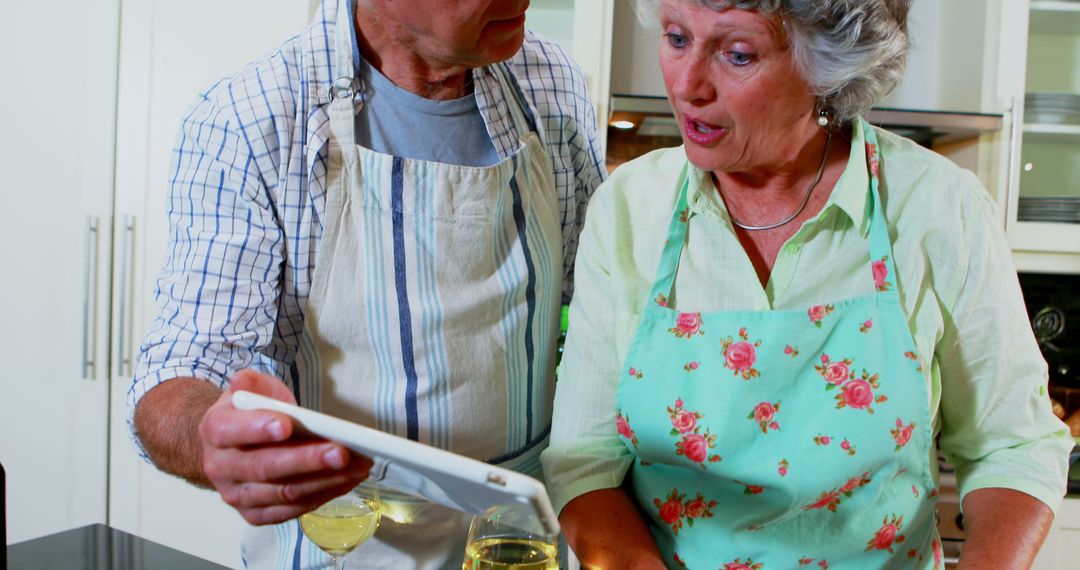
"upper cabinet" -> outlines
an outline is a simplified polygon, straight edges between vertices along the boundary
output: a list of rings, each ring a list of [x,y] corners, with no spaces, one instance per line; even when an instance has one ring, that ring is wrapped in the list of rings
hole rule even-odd
[[[1037,1],[1005,2],[1003,22],[1003,40],[1011,43],[1010,53],[1002,58],[1003,74],[1008,80],[1003,87],[1015,103],[1016,123],[1012,133],[1007,228],[1011,245],[1018,253],[1018,263],[1021,267],[1039,271],[1080,273],[1080,175],[1080,1]]]
[[[1011,110],[1005,181],[1009,190],[1003,203],[1006,214],[1006,230],[1019,268],[1024,271],[1056,273],[1080,273],[1080,1],[1002,0],[1000,21],[999,92]]]

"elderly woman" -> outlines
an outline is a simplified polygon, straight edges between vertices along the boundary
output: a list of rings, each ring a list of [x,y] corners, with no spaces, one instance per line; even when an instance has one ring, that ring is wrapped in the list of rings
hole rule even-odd
[[[873,127],[860,117],[901,78],[906,60],[908,0],[655,0],[639,3],[639,10],[660,16],[660,65],[685,146],[656,151],[623,166],[597,192],[590,205],[576,266],[577,287],[557,395],[551,446],[542,459],[568,541],[587,567],[794,568],[941,568],[942,554],[935,524],[937,442],[957,471],[968,537],[960,567],[1021,568],[1031,564],[1064,492],[1068,440],[1046,397],[1047,372],[1027,322],[1021,292],[991,199],[972,174],[903,138]]]

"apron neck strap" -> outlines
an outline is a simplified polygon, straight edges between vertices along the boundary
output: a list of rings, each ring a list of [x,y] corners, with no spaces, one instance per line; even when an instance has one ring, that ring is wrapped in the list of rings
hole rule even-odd
[[[882,262],[887,271],[886,276],[896,276],[888,227],[881,202],[879,173],[881,165],[881,155],[876,135],[870,124],[860,117],[854,127],[862,130],[865,145],[867,168],[870,182],[867,191],[871,200],[870,255],[870,272],[873,279],[873,264]],[[681,188],[668,230],[667,237],[659,262],[654,282],[648,300],[666,306],[671,293],[688,233],[687,229],[690,213],[688,206],[689,166],[685,163],[676,184]],[[896,287],[879,288],[879,292],[896,294]]]
[[[354,121],[355,113],[356,71],[354,61],[354,43],[355,39],[352,14],[353,0],[337,0],[337,14],[335,24],[333,59],[333,73],[334,79],[328,91],[329,111],[331,134],[329,142],[331,153],[340,152],[342,148],[355,143],[355,128]]]
[[[880,182],[879,172],[881,168],[882,158],[876,134],[872,126],[864,118],[858,118],[857,122],[862,131],[865,148],[866,161],[870,182],[869,192],[871,201],[870,253],[872,265],[881,262],[887,270],[886,275],[895,283],[895,267],[888,227],[881,199]],[[888,287],[884,289],[877,287],[880,292],[891,292],[896,293],[896,287]]]

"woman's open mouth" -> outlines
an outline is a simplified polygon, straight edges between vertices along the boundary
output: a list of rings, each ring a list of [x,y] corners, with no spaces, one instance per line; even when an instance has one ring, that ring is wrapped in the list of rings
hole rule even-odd
[[[707,123],[688,116],[683,116],[683,131],[687,139],[695,144],[703,146],[709,146],[714,144],[729,131],[724,127]]]

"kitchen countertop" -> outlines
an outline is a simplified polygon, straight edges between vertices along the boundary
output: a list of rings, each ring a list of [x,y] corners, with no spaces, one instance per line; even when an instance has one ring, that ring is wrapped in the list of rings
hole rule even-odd
[[[9,570],[50,570],[60,568],[75,570],[140,570],[144,569],[177,570],[221,570],[225,567],[101,524],[95,524],[9,545],[7,549],[8,565]]]

